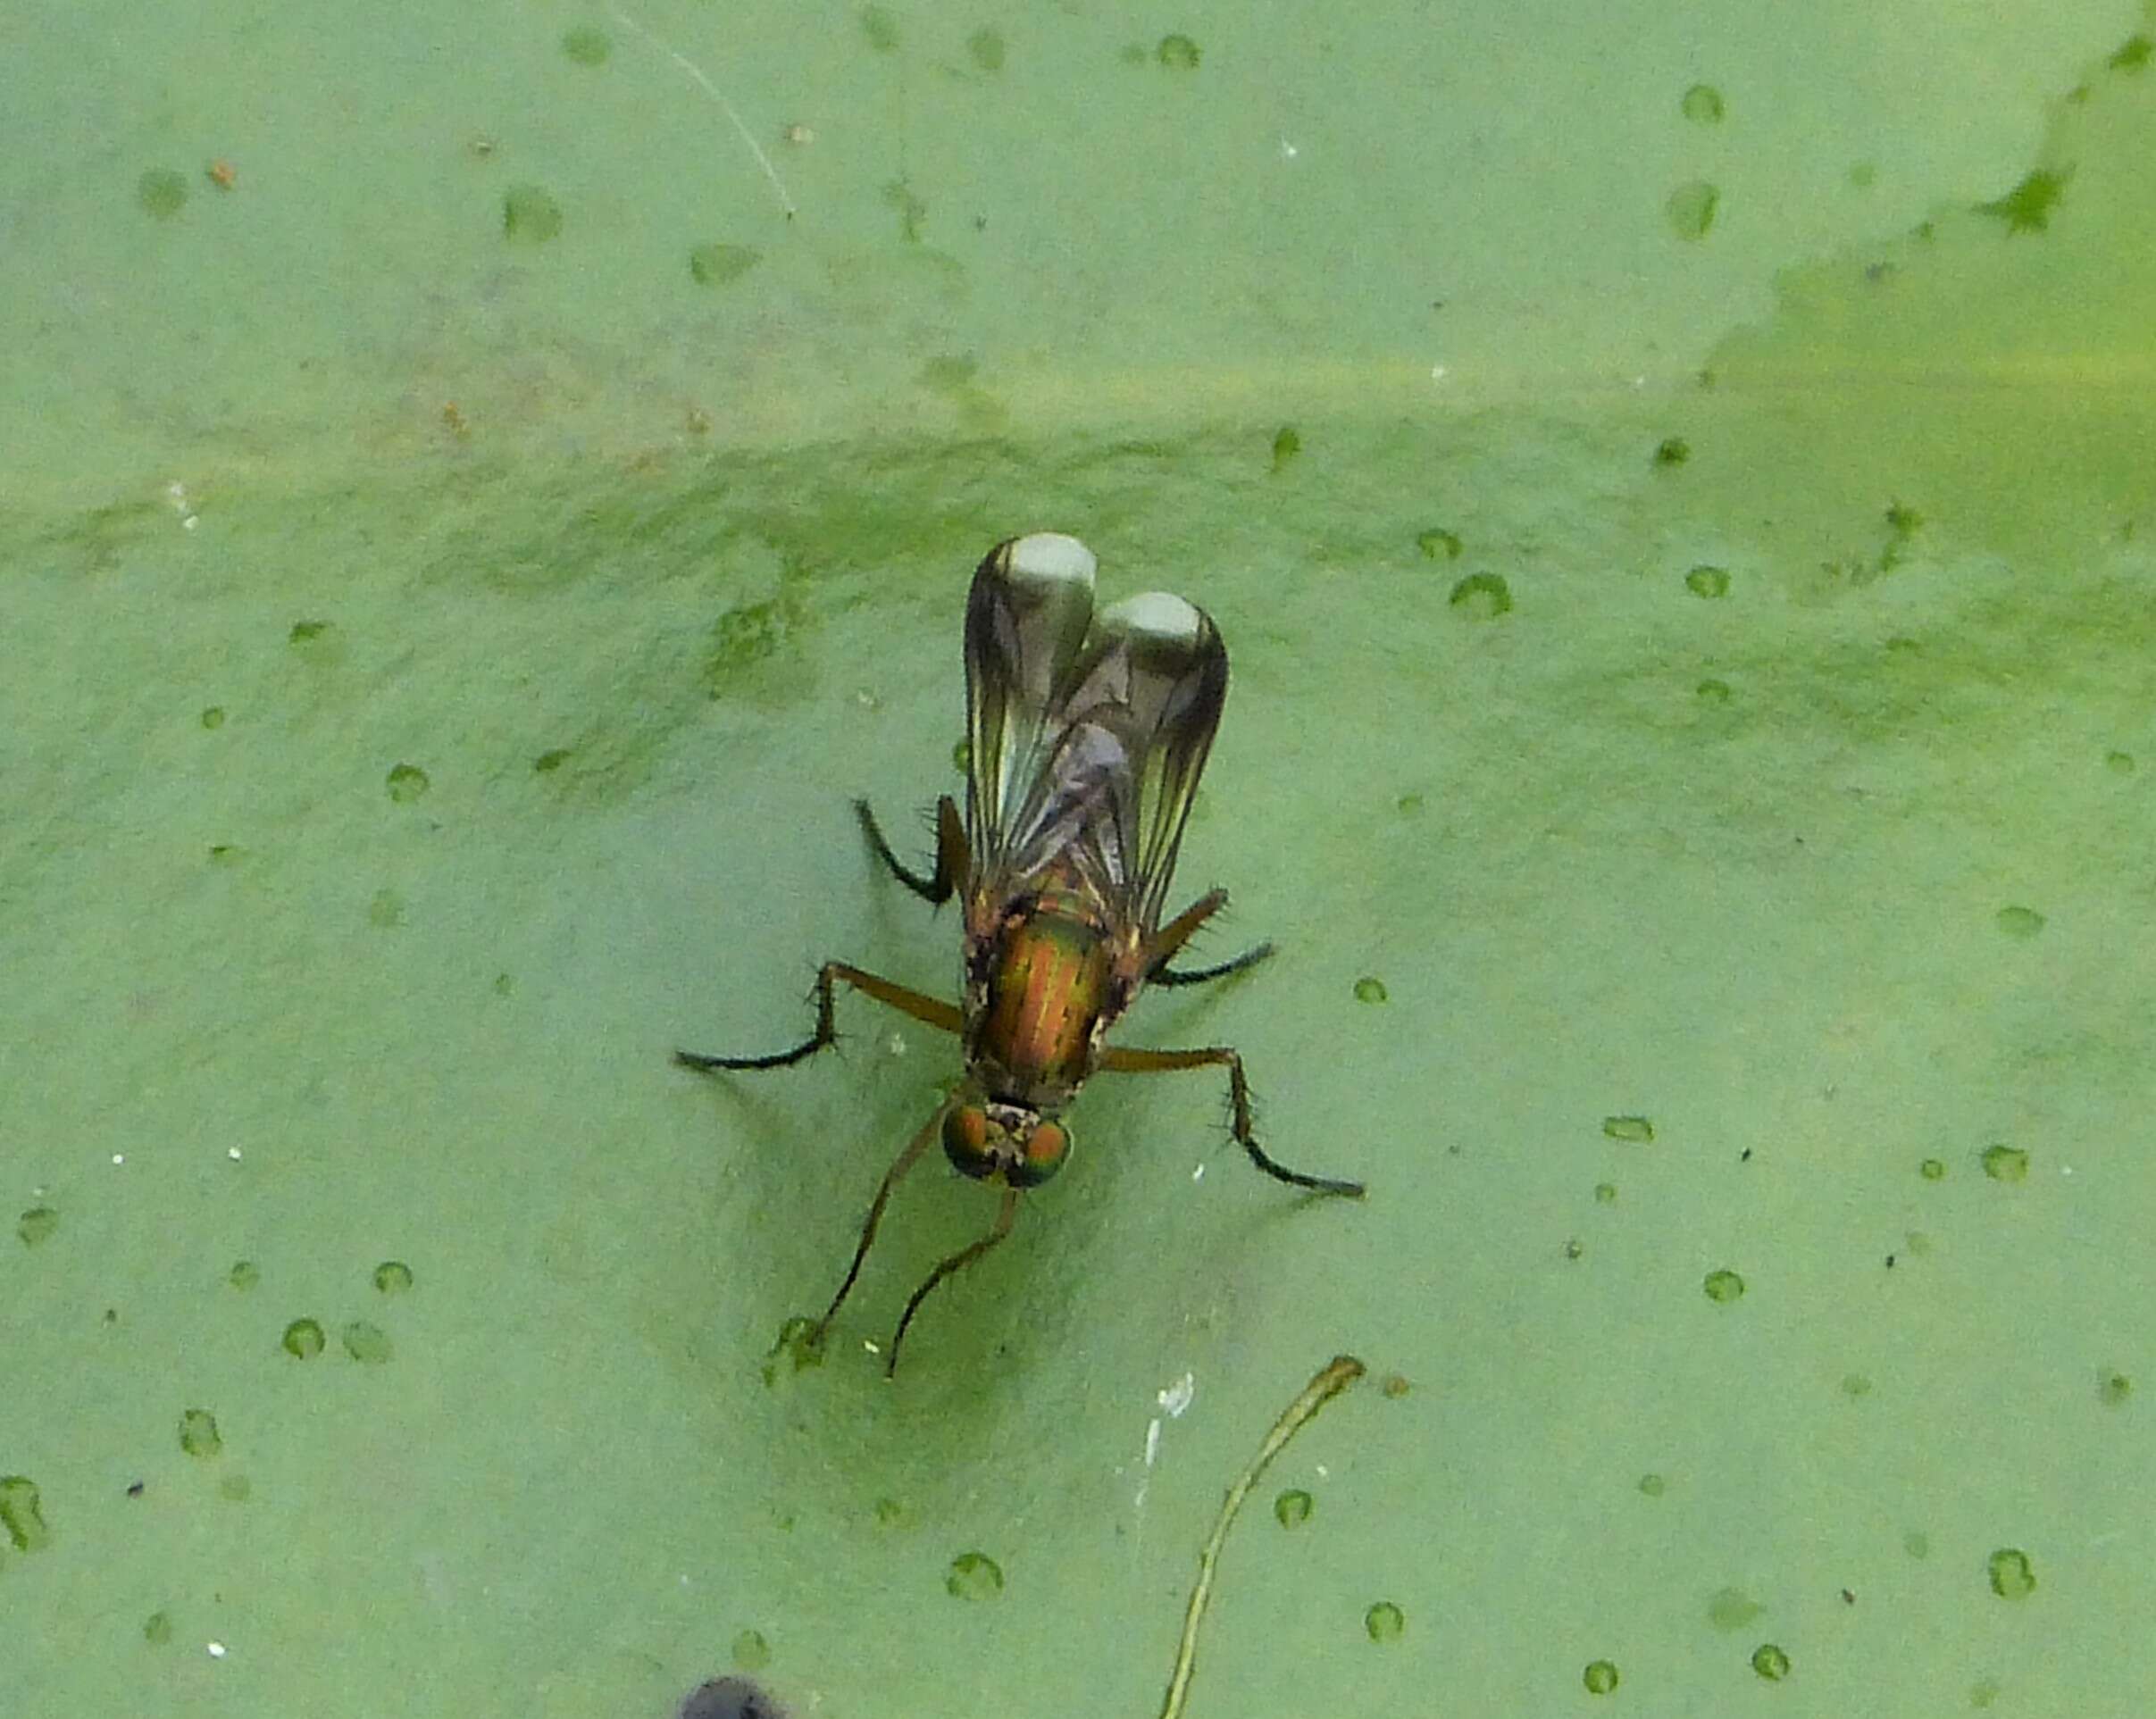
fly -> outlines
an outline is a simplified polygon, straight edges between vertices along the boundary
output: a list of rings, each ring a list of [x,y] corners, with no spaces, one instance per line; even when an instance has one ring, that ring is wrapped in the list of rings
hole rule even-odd
[[[965,1075],[887,1170],[869,1208],[851,1264],[809,1342],[819,1345],[855,1284],[894,1188],[938,1139],[957,1170],[1003,1190],[989,1232],[939,1264],[908,1299],[890,1345],[887,1371],[894,1372],[904,1335],[930,1292],[1008,1236],[1022,1193],[1051,1179],[1069,1158],[1074,1139],[1065,1114],[1092,1073],[1226,1070],[1233,1136],[1257,1167],[1280,1181],[1323,1194],[1361,1197],[1363,1183],[1299,1172],[1271,1158],[1256,1139],[1243,1061],[1232,1047],[1151,1050],[1107,1046],[1106,1034],[1147,984],[1188,986],[1250,968],[1273,952],[1265,943],[1215,966],[1179,970],[1169,964],[1227,899],[1217,888],[1161,923],[1183,830],[1224,702],[1229,673],[1225,647],[1209,615],[1181,597],[1156,591],[1094,611],[1095,556],[1074,537],[1040,532],[999,544],[974,571],[964,624],[969,755],[965,818],[948,794],[938,804],[935,869],[923,876],[893,854],[865,799],[854,805],[868,843],[898,881],[934,905],[958,896],[963,915],[963,1000],[952,1005],[840,960],[819,970],[815,1031],[791,1049],[754,1057],[675,1053],[678,1064],[704,1072],[766,1069],[798,1064],[834,1043],[834,987],[840,983],[962,1040]]]

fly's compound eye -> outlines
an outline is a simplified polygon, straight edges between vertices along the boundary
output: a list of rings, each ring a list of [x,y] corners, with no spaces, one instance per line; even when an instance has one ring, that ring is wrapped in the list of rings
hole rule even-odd
[[[1020,1158],[1006,1173],[1011,1185],[1022,1188],[1036,1187],[1053,1176],[1067,1158],[1073,1140],[1067,1125],[1057,1121],[1044,1120],[1037,1123],[1026,1138]]]
[[[964,1105],[953,1109],[946,1117],[942,1128],[942,1141],[948,1158],[957,1170],[974,1179],[983,1179],[994,1172],[999,1158],[991,1145],[995,1135],[985,1111],[979,1105]]]

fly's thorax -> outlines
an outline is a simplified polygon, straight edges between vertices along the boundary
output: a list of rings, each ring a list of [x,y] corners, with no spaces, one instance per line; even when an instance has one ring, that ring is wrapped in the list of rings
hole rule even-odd
[[[1127,1003],[1127,986],[1118,978],[1110,938],[1094,920],[1037,903],[1022,904],[1007,914],[991,938],[973,951],[969,959],[965,1010],[968,1057],[982,1069],[984,1089],[1004,1101],[1052,1108],[1075,1092],[1095,1066],[1104,1030]]]
[[[975,1180],[999,1181],[1017,1189],[1036,1187],[1054,1175],[1068,1156],[1073,1141],[1068,1125],[1057,1116],[1044,1114],[1032,1106],[989,1099],[963,1093],[944,1116],[941,1137],[947,1156],[958,1171]]]

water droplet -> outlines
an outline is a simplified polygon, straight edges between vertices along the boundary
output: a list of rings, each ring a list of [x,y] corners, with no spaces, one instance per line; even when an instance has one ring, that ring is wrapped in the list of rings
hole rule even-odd
[[[2131,1378],[2123,1372],[2105,1367],[2098,1372],[2097,1394],[2099,1402],[2109,1408],[2121,1406],[2129,1399],[2133,1389]]]
[[[228,1274],[228,1281],[231,1287],[241,1291],[252,1290],[258,1284],[260,1278],[259,1267],[254,1262],[243,1260],[233,1264]]]
[[[1680,110],[1684,119],[1698,124],[1717,124],[1725,116],[1725,103],[1719,92],[1712,87],[1702,83],[1692,85],[1684,91],[1680,103]]]
[[[1618,1687],[1619,1674],[1614,1663],[1607,1660],[1596,1660],[1586,1665],[1583,1675],[1583,1684],[1588,1693],[1597,1695],[1609,1694]]]
[[[11,1475],[0,1479],[0,1528],[17,1551],[26,1553],[39,1552],[51,1545],[52,1534],[42,1515],[40,1493],[37,1484],[23,1475]]]
[[[588,24],[572,27],[564,34],[561,43],[563,52],[572,63],[589,68],[595,68],[606,63],[611,53],[611,42],[605,31]]]
[[[1985,1174],[1994,1181],[2015,1183],[2026,1181],[2029,1166],[2029,1155],[2026,1150],[2011,1147],[2002,1143],[1994,1143],[1985,1147],[1979,1156]]]
[[[1479,572],[1462,579],[1455,584],[1449,597],[1450,605],[1475,618],[1492,619],[1508,613],[1513,605],[1507,581],[1500,575],[1490,572]]]
[[[1678,186],[1670,194],[1664,209],[1669,230],[1683,240],[1696,242],[1703,239],[1711,229],[1718,207],[1719,195],[1717,188],[1706,180],[1691,180]]]
[[[226,712],[221,705],[204,708],[200,714],[201,726],[205,730],[213,730],[222,727],[226,719]]]
[[[172,1625],[168,1614],[161,1611],[150,1615],[144,1623],[143,1634],[145,1640],[152,1645],[164,1645],[170,1642],[172,1635]]]
[[[1725,1304],[1735,1301],[1744,1294],[1745,1285],[1741,1276],[1734,1271],[1723,1269],[1709,1273],[1703,1281],[1704,1291],[1710,1300]]]
[[[1273,470],[1277,473],[1302,451],[1299,433],[1292,426],[1283,426],[1276,432],[1272,443]]]
[[[1159,63],[1172,70],[1182,71],[1193,71],[1199,67],[1202,52],[1194,39],[1186,35],[1175,33],[1164,36],[1158,44],[1156,53]]]
[[[2007,1548],[1993,1551],[1987,1562],[1988,1580],[1993,1591],[2001,1598],[2016,1600],[2026,1598],[2037,1586],[2031,1562],[2026,1553],[2017,1548]]]
[[[767,1638],[759,1631],[752,1627],[741,1629],[734,1638],[731,1646],[731,1661],[738,1669],[751,1672],[762,1671],[770,1664],[772,1650]]]
[[[1604,1181],[1597,1184],[1593,1191],[1593,1197],[1598,1204],[1608,1205],[1614,1204],[1617,1197],[1617,1189],[1614,1183]]]
[[[1929,1181],[1939,1181],[1946,1176],[1946,1165],[1943,1161],[1935,1157],[1928,1157],[1920,1162],[1918,1172],[1923,1179]]]
[[[426,772],[419,766],[400,762],[390,769],[386,779],[387,791],[392,801],[398,804],[410,804],[426,793],[430,784]]]
[[[26,1209],[18,1220],[17,1235],[24,1247],[36,1248],[49,1239],[58,1227],[59,1214],[55,1209],[45,1205]]]
[[[1602,1120],[1601,1128],[1606,1137],[1617,1140],[1638,1143],[1649,1143],[1654,1139],[1654,1131],[1650,1119],[1641,1115],[1608,1115]]]
[[[1313,1497],[1308,1491],[1298,1489],[1282,1491],[1275,1499],[1274,1509],[1277,1520],[1283,1528],[1295,1528],[1307,1522],[1314,1507]]]
[[[1683,438],[1675,436],[1663,438],[1653,451],[1652,461],[1655,465],[1662,467],[1682,466],[1689,460],[1691,451],[1688,441]]]
[[[313,1358],[322,1353],[326,1344],[325,1333],[321,1324],[315,1319],[304,1317],[293,1321],[287,1326],[281,1339],[282,1348],[289,1354],[303,1360]]]
[[[1419,533],[1416,538],[1416,546],[1425,558],[1433,559],[1458,560],[1463,553],[1464,544],[1459,535],[1449,529],[1431,528]]]
[[[947,1591],[955,1598],[973,1601],[986,1600],[999,1593],[1004,1586],[1003,1574],[996,1562],[984,1553],[975,1551],[960,1555],[951,1562],[946,1581]]]
[[[1399,1640],[1404,1631],[1404,1615],[1400,1606],[1391,1601],[1380,1601],[1372,1605],[1366,1613],[1365,1624],[1366,1632],[1374,1642],[1387,1644]]]
[[[1353,987],[1353,994],[1358,1001],[1366,1004],[1382,1004],[1388,1000],[1388,991],[1380,978],[1366,975],[1357,980]]]
[[[213,1414],[204,1409],[191,1408],[184,1412],[180,1423],[179,1436],[180,1447],[188,1455],[203,1458],[213,1457],[221,1451],[221,1438]]]
[[[503,230],[506,238],[515,243],[539,244],[555,238],[562,230],[564,221],[561,206],[548,192],[536,184],[522,183],[510,187],[505,194],[503,206]]]
[[[354,1360],[368,1364],[382,1364],[391,1358],[393,1348],[389,1336],[380,1328],[366,1321],[351,1321],[343,1327],[341,1339],[346,1351]]]
[[[138,180],[137,199],[145,212],[160,220],[169,220],[177,215],[185,204],[188,193],[188,178],[175,169],[151,169],[144,172]]]
[[[1773,1681],[1782,1681],[1790,1673],[1791,1663],[1786,1653],[1776,1644],[1767,1643],[1759,1646],[1751,1656],[1751,1664],[1756,1673],[1764,1680]]]
[[[1692,567],[1685,576],[1686,588],[1701,598],[1717,599],[1726,597],[1730,585],[1730,576],[1727,570],[1717,566],[1702,564]]]
[[[414,1274],[409,1265],[399,1260],[387,1260],[377,1265],[372,1274],[372,1282],[378,1291],[386,1295],[401,1294],[412,1289],[414,1281]]]
[[[1659,1498],[1665,1495],[1667,1483],[1663,1476],[1658,1473],[1649,1473],[1642,1476],[1638,1483],[1638,1489],[1642,1495],[1651,1498]]]
[[[2032,939],[2042,931],[2046,922],[2044,914],[2024,905],[2010,905],[2000,909],[1995,916],[1996,926],[2003,934],[2018,939]]]

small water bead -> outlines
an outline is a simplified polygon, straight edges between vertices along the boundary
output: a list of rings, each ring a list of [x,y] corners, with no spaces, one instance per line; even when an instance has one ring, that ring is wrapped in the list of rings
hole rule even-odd
[[[2043,930],[2046,921],[2043,914],[2025,905],[2010,905],[1998,910],[1995,918],[1996,926],[2003,934],[2020,939],[2033,939]]]
[[[1670,231],[1681,239],[1692,242],[1702,241],[1710,230],[1718,208],[1719,190],[1712,182],[1692,179],[1678,186],[1670,193],[1665,206],[1665,217]]]
[[[739,1631],[731,1644],[731,1660],[736,1668],[748,1672],[758,1672],[767,1667],[772,1658],[772,1649],[766,1637],[759,1630],[750,1627]]]
[[[1353,987],[1353,994],[1358,1001],[1366,1004],[1383,1004],[1388,1000],[1388,992],[1382,980],[1368,975],[1357,979]]]
[[[975,1602],[986,1600],[1000,1593],[1004,1585],[1003,1573],[996,1562],[985,1553],[975,1551],[960,1555],[952,1561],[946,1580],[947,1591],[955,1598]]]
[[[1726,569],[1717,566],[1701,564],[1692,567],[1685,576],[1685,586],[1694,595],[1701,598],[1715,599],[1726,597],[1730,587],[1730,576]]]
[[[1272,442],[1272,469],[1277,473],[1301,453],[1301,443],[1299,431],[1291,426],[1283,426],[1276,432]]]
[[[1734,1303],[1744,1294],[1745,1287],[1743,1279],[1734,1271],[1722,1269],[1709,1273],[1703,1281],[1703,1290],[1709,1299],[1720,1304]]]
[[[1428,559],[1458,560],[1464,551],[1463,539],[1458,533],[1449,529],[1433,527],[1418,533],[1415,541],[1422,555]]]
[[[1614,1183],[1604,1181],[1597,1184],[1593,1190],[1593,1197],[1599,1205],[1610,1205],[1616,1203],[1617,1197],[1617,1189]]]
[[[372,1274],[373,1287],[384,1295],[398,1295],[413,1289],[414,1279],[411,1268],[402,1261],[391,1259],[378,1264]]]
[[[1985,1147],[1979,1157],[1985,1174],[1992,1180],[2011,1183],[2026,1181],[2029,1167],[2029,1155],[2026,1150],[2011,1147],[2003,1143],[1995,1143]]]
[[[322,1353],[327,1342],[322,1326],[314,1319],[303,1317],[291,1322],[286,1328],[281,1339],[281,1346],[289,1355],[303,1360],[313,1358]]]
[[[260,1281],[260,1269],[254,1262],[243,1260],[233,1264],[228,1274],[228,1281],[232,1288],[242,1291],[252,1290]]]
[[[1160,64],[1173,71],[1193,71],[1199,67],[1201,57],[1201,49],[1192,38],[1180,33],[1172,33],[1162,38],[1156,49],[1156,56]]]
[[[1695,696],[1703,703],[1726,705],[1733,696],[1731,688],[1726,680],[1710,677],[1700,681],[1694,688]]]
[[[1401,1608],[1391,1601],[1380,1601],[1372,1605],[1366,1613],[1365,1626],[1371,1641],[1382,1644],[1390,1644],[1400,1640],[1404,1631],[1405,1619]]]
[[[430,784],[427,772],[421,767],[406,763],[400,763],[390,768],[386,779],[386,789],[389,798],[395,803],[402,805],[414,802],[426,793]]]
[[[188,196],[188,184],[186,175],[172,169],[151,169],[144,172],[138,180],[137,201],[146,213],[159,220],[170,220],[181,211]]]
[[[1450,606],[1477,619],[1493,619],[1509,613],[1513,605],[1507,581],[1500,575],[1484,572],[1464,577],[1454,585],[1448,599]]]
[[[1759,1646],[1751,1657],[1751,1667],[1761,1679],[1771,1681],[1778,1681],[1787,1677],[1791,1669],[1791,1662],[1786,1653],[1776,1644],[1767,1643]]]
[[[1717,124],[1724,117],[1726,110],[1723,97],[1714,87],[1699,82],[1690,87],[1684,91],[1680,102],[1680,112],[1684,119],[1697,124]]]
[[[1943,1161],[1935,1157],[1927,1157],[1919,1164],[1918,1172],[1921,1177],[1927,1181],[1937,1181],[1944,1179],[1947,1172],[1946,1165]]]
[[[55,1209],[46,1206],[38,1206],[25,1210],[20,1216],[17,1226],[17,1236],[25,1248],[35,1248],[46,1241],[54,1233],[59,1224],[59,1214]]]
[[[216,730],[225,723],[227,713],[222,706],[211,706],[204,709],[200,713],[200,724],[206,730]]]
[[[388,1334],[368,1321],[351,1321],[344,1326],[340,1335],[343,1346],[352,1359],[366,1364],[382,1364],[391,1358],[394,1348]]]
[[[170,1643],[173,1632],[171,1622],[167,1613],[161,1611],[151,1614],[145,1621],[142,1632],[146,1642],[155,1647]]]
[[[1988,1582],[1994,1594],[2010,1600],[2022,1599],[2033,1593],[2037,1584],[2031,1562],[2026,1554],[2018,1548],[2006,1548],[1993,1551],[1987,1562]]]
[[[1607,1660],[1597,1660],[1587,1664],[1583,1673],[1583,1685],[1588,1693],[1597,1695],[1611,1693],[1618,1687],[1619,1674],[1614,1663]]]
[[[560,44],[564,55],[573,63],[588,68],[596,68],[605,63],[611,54],[611,40],[603,30],[589,24],[572,27],[564,34]]]
[[[543,188],[528,182],[511,186],[505,193],[503,204],[503,230],[505,238],[513,243],[542,244],[557,237],[564,227],[564,215],[559,203]]]
[[[1291,1529],[1297,1527],[1308,1521],[1314,1507],[1313,1497],[1308,1491],[1298,1489],[1282,1491],[1275,1499],[1274,1512],[1281,1526]]]
[[[2117,1369],[2105,1368],[2099,1371],[2097,1384],[2098,1401],[2106,1407],[2121,1407],[2129,1400],[2134,1388],[2129,1375]]]
[[[39,1488],[31,1479],[21,1475],[0,1476],[0,1528],[17,1552],[36,1553],[49,1548],[53,1534],[43,1518]]]
[[[1684,438],[1674,436],[1663,438],[1653,450],[1652,463],[1659,467],[1670,468],[1683,465],[1688,462],[1691,452],[1688,441]]]
[[[1652,1498],[1659,1498],[1665,1495],[1667,1483],[1663,1476],[1653,1472],[1642,1475],[1638,1484],[1638,1490],[1643,1496]]]
[[[206,1409],[190,1408],[184,1412],[179,1425],[179,1440],[182,1450],[192,1456],[205,1458],[216,1456],[221,1451],[221,1438],[213,1415]]]
[[[1653,1125],[1649,1118],[1640,1115],[1609,1115],[1602,1120],[1601,1130],[1605,1136],[1613,1139],[1634,1143],[1650,1143],[1655,1138]]]

